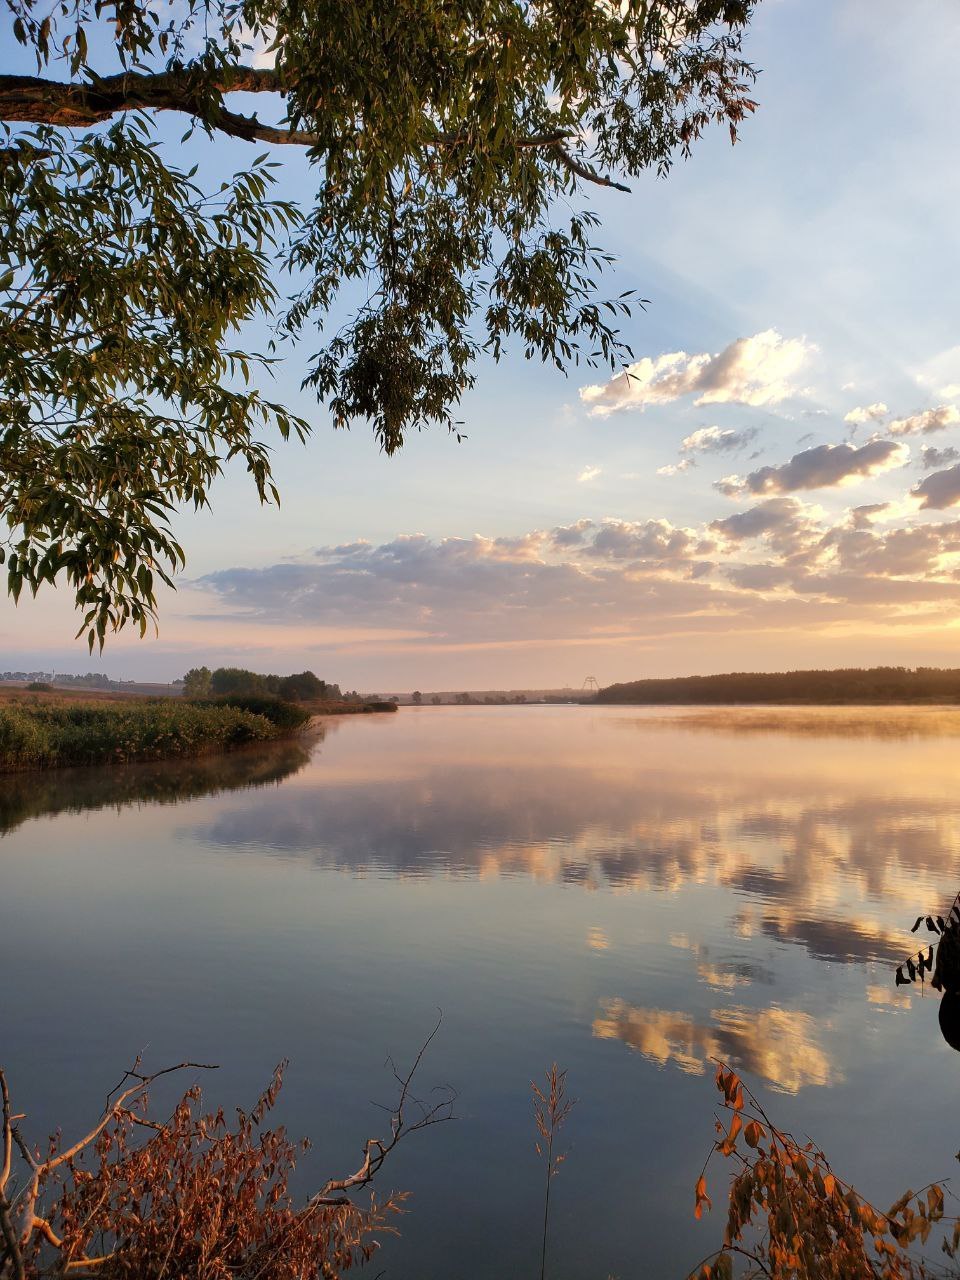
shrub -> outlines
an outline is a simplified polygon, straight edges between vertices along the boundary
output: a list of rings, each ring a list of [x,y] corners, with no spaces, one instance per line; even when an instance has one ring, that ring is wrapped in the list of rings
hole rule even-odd
[[[48,682],[42,681],[32,681],[26,685],[26,690],[33,692],[53,692],[53,685]]]
[[[267,694],[228,693],[216,698],[195,701],[193,705],[204,707],[230,707],[263,717],[279,731],[291,731],[304,726],[310,719],[310,713],[301,707],[279,697]]]
[[[178,1276],[199,1280],[220,1280],[226,1276],[259,1277],[263,1280],[298,1280],[305,1276],[337,1277],[370,1259],[378,1248],[378,1236],[396,1233],[390,1220],[398,1213],[403,1194],[359,1205],[343,1192],[368,1185],[374,1171],[328,1184],[303,1204],[295,1204],[287,1186],[298,1156],[310,1144],[290,1142],[282,1129],[263,1126],[281,1085],[283,1065],[250,1113],[239,1109],[231,1125],[222,1112],[204,1113],[198,1086],[189,1089],[167,1122],[159,1123],[146,1115],[148,1078],[131,1071],[132,1083],[110,1102],[104,1118],[76,1148],[65,1150],[53,1139],[47,1157],[33,1156],[35,1173],[20,1198],[29,1210],[30,1223],[16,1248],[13,1274],[32,1280],[79,1272],[113,1280],[158,1280]],[[4,1197],[5,1171],[0,1174],[0,1207],[14,1220],[21,1205]],[[47,1201],[42,1218],[34,1210]],[[144,1127],[151,1137],[139,1139]]]
[[[3,1072],[0,1068],[0,1269],[18,1280],[54,1280],[78,1272],[110,1280],[222,1280],[226,1277],[250,1280],[334,1280],[373,1257],[381,1235],[396,1232],[391,1222],[405,1196],[397,1192],[381,1202],[372,1194],[357,1200],[371,1185],[395,1147],[407,1136],[451,1118],[454,1095],[448,1090],[433,1091],[433,1102],[421,1102],[411,1093],[413,1078],[439,1023],[404,1077],[394,1068],[398,1094],[384,1137],[367,1139],[357,1171],[327,1180],[313,1195],[297,1204],[288,1188],[298,1154],[310,1144],[290,1142],[282,1128],[267,1128],[264,1123],[282,1086],[283,1062],[250,1113],[239,1109],[231,1125],[222,1111],[204,1113],[199,1086],[190,1087],[166,1122],[149,1115],[149,1088],[158,1078],[204,1065],[186,1062],[149,1075],[141,1072],[139,1058],[110,1094],[100,1119],[84,1137],[66,1147],[56,1135],[44,1149],[29,1145],[21,1132]],[[6,1188],[15,1179],[16,1195]]]

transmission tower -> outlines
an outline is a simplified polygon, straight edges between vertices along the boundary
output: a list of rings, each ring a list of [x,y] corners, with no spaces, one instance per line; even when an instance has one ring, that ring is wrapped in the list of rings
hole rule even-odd
[[[588,675],[584,681],[581,690],[582,693],[591,693],[596,694],[600,692],[600,684],[594,675]]]

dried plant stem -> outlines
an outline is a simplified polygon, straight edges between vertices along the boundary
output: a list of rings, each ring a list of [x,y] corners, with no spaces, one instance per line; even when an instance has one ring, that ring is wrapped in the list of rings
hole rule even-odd
[[[554,1143],[556,1135],[575,1104],[575,1100],[566,1098],[565,1085],[566,1074],[555,1062],[546,1074],[547,1086],[546,1094],[534,1081],[531,1086],[534,1097],[534,1117],[540,1140],[535,1145],[536,1153],[546,1158],[546,1176],[540,1270],[540,1280],[545,1280],[545,1267],[548,1239],[551,1190],[551,1182],[565,1158],[565,1152],[554,1157]]]
[[[161,1123],[148,1116],[148,1090],[161,1076],[206,1064],[186,1063],[147,1075],[141,1071],[139,1058],[108,1096],[99,1121],[78,1140],[64,1145],[52,1138],[46,1153],[26,1141],[11,1108],[7,1080],[0,1069],[2,1128],[0,1151],[0,1280],[64,1280],[72,1274],[95,1275],[102,1266],[110,1276],[160,1280],[189,1275],[192,1280],[220,1280],[227,1274],[254,1280],[300,1280],[307,1275],[333,1280],[372,1257],[405,1196],[401,1193],[363,1203],[349,1195],[368,1188],[391,1151],[406,1136],[451,1117],[454,1093],[439,1089],[425,1102],[413,1092],[414,1076],[440,1025],[439,1021],[406,1073],[392,1069],[400,1093],[396,1105],[387,1107],[389,1132],[364,1144],[361,1166],[349,1176],[329,1179],[314,1196],[297,1205],[289,1191],[289,1178],[299,1154],[310,1144],[289,1142],[283,1129],[263,1124],[280,1090],[286,1063],[278,1065],[272,1081],[249,1113],[238,1109],[236,1123],[228,1124],[222,1110],[205,1115],[198,1085],[189,1088],[169,1118]],[[7,1191],[15,1161],[20,1184],[12,1197]]]
[[[551,1171],[552,1159],[553,1137],[552,1132],[548,1141],[546,1153],[547,1164],[546,1169],[546,1178],[542,1242],[541,1253],[540,1280],[545,1280],[545,1265],[548,1235],[551,1184],[552,1178]]]

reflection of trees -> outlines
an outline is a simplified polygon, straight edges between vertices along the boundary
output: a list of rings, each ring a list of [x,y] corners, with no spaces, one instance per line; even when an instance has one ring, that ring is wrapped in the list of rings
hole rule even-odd
[[[711,1011],[709,1024],[698,1023],[687,1013],[632,1006],[617,998],[604,1002],[593,1024],[593,1035],[606,1039],[618,1039],[662,1067],[672,1061],[684,1072],[701,1075],[714,1057],[728,1060],[762,1078],[778,1091],[793,1093],[808,1085],[831,1086],[843,1077],[834,1069],[819,1042],[814,1019],[805,1013],[773,1006],[765,1009],[734,1007]]]
[[[66,769],[10,775],[0,778],[0,833],[10,832],[29,819],[57,813],[74,813],[110,807],[119,809],[140,804],[174,804],[199,796],[275,784],[297,772],[308,762],[315,737],[312,733],[309,740],[292,740],[205,757],[99,768]]]

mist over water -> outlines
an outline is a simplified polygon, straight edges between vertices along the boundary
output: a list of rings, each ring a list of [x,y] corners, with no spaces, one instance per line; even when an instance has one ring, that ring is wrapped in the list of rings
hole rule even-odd
[[[562,1134],[570,1153],[556,1182],[549,1268],[552,1277],[681,1276],[721,1238],[723,1209],[693,1222],[693,1186],[713,1136],[712,1057],[723,1057],[743,1072],[778,1121],[821,1141],[836,1169],[879,1203],[952,1170],[960,1129],[951,1123],[960,1061],[938,1032],[936,994],[894,988],[893,965],[917,946],[908,929],[918,913],[946,909],[960,885],[960,711],[938,709],[431,707],[332,722],[326,735],[207,761],[15,777],[0,782],[0,1054],[33,1137],[61,1123],[68,1134],[93,1118],[122,1069],[142,1049],[152,1066],[189,1057],[223,1064],[206,1083],[209,1102],[251,1103],[280,1057],[292,1059],[279,1113],[294,1135],[309,1134],[316,1145],[299,1170],[302,1188],[352,1168],[394,1094],[387,1056],[408,1062],[443,1011],[443,1024],[421,1071],[420,1088],[447,1083],[458,1089],[457,1121],[417,1136],[397,1152],[383,1185],[412,1191],[399,1239],[388,1243],[375,1271],[422,1280],[537,1274],[542,1187],[528,1082],[558,1060],[578,1103]]]

